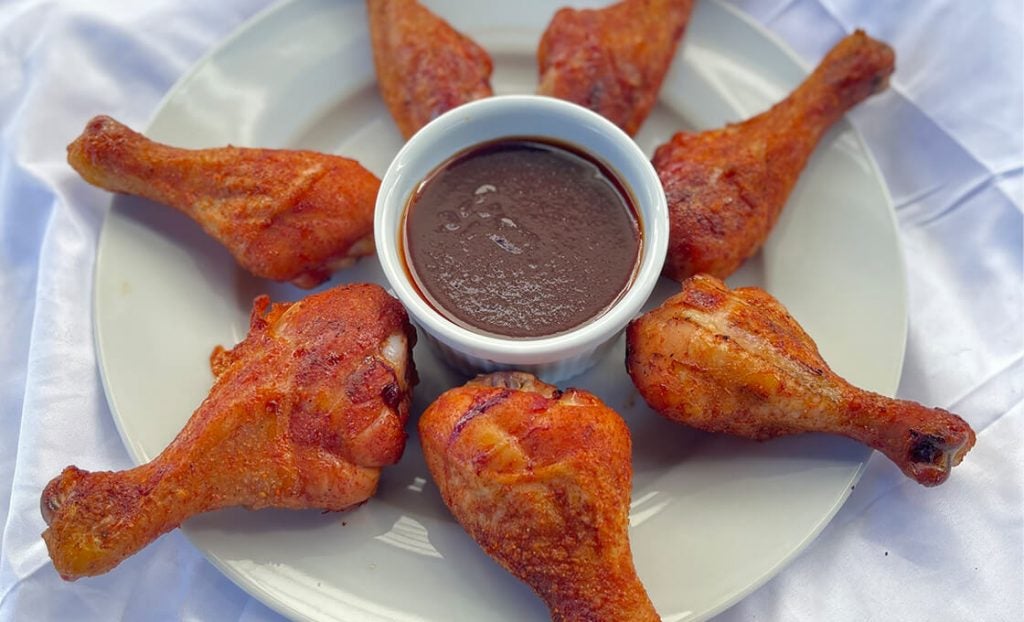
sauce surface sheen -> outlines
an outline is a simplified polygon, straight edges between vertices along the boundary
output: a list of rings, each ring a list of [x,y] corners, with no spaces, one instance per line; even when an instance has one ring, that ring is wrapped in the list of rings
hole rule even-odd
[[[478,145],[452,158],[427,177],[411,198],[406,210],[403,245],[406,267],[424,299],[441,314],[461,326],[481,333],[520,338],[536,338],[564,333],[599,316],[620,298],[634,277],[640,259],[641,237],[636,210],[628,193],[605,166],[569,147],[529,138],[507,139]]]

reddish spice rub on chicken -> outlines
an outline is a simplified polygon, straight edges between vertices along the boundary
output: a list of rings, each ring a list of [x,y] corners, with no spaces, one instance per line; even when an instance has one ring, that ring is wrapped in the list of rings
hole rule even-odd
[[[631,135],[637,132],[657,100],[660,88],[688,23],[693,6],[693,0],[625,0],[600,9],[559,9],[542,36],[538,51],[540,78],[538,93],[574,102],[601,114]]]
[[[216,380],[209,394],[171,444],[151,462],[120,472],[89,472],[70,465],[47,485],[41,496],[41,510],[48,527],[42,535],[56,570],[67,580],[103,573],[195,514],[229,506],[340,510],[362,503],[375,493],[381,467],[396,463],[403,453],[411,390],[416,378],[410,353],[415,336],[402,306],[377,285],[353,285],[334,288],[294,303],[270,304],[265,296],[255,300],[248,337],[231,350],[216,348],[210,360]]]
[[[419,429],[426,462],[447,506],[463,527],[488,554],[519,579],[531,586],[548,606],[554,621],[655,621],[659,619],[634,569],[627,533],[632,471],[630,435],[621,418],[592,394],[572,388],[562,392],[526,373],[501,372],[481,377],[441,395],[420,418]]]
[[[911,478],[927,487],[942,483],[975,443],[975,434],[967,422],[953,413],[883,396],[854,387],[832,371],[820,355],[815,344],[780,303],[760,288],[729,289],[719,279],[706,275],[696,275],[683,283],[683,291],[634,321],[627,328],[627,370],[640,393],[653,409],[669,419],[707,431],[726,433],[758,440],[809,432],[826,432],[850,437],[883,453]]]
[[[456,30],[416,0],[366,0],[374,59],[380,92],[403,136],[408,138],[434,118],[464,103],[492,95],[490,80],[492,61],[486,51],[469,38]]]
[[[88,182],[106,190],[140,196],[173,207],[196,221],[205,231],[227,248],[243,268],[257,276],[310,288],[324,282],[333,272],[354,262],[356,258],[373,253],[373,213],[380,180],[354,160],[310,151],[226,147],[203,149],[181,149],[154,142],[107,116],[98,116],[89,121],[82,134],[68,146],[68,163]]]
[[[656,150],[653,161],[666,192],[670,221],[670,237],[664,275],[679,281],[699,272],[725,278],[760,248],[776,221],[809,158],[822,136],[846,111],[869,96],[884,89],[895,66],[892,48],[859,30],[840,41],[796,90],[769,110],[746,121],[700,133],[681,132]]]

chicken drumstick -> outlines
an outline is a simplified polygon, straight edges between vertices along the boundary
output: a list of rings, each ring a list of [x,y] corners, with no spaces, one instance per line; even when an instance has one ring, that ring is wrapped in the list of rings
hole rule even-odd
[[[217,380],[209,394],[171,444],[151,462],[122,472],[89,472],[70,466],[44,488],[40,506],[48,528],[42,534],[55,568],[67,580],[103,573],[194,514],[230,506],[341,510],[363,502],[375,492],[381,466],[396,463],[404,450],[411,386],[416,381],[410,351],[415,336],[402,306],[376,285],[354,285],[331,289],[296,303],[269,304],[267,297],[256,298],[248,336],[232,350],[216,349],[210,359]]]
[[[653,162],[666,192],[670,219],[670,240],[664,275],[682,281],[693,274],[707,273],[724,279],[760,248],[781,212],[805,164],[826,130],[854,105],[884,88],[894,68],[894,52],[886,45],[858,31],[844,38],[830,51],[815,70],[794,92],[769,110],[744,122],[700,133],[679,133],[655,151]]]
[[[485,50],[415,0],[367,0],[370,33],[376,71],[380,92],[403,136],[408,138],[434,118],[464,103],[492,95],[490,80],[492,60]]]
[[[132,194],[174,207],[196,221],[205,231],[226,247],[242,267],[256,276],[311,288],[325,281],[332,272],[353,263],[357,257],[373,253],[373,213],[380,180],[353,159],[307,151],[226,147],[194,150],[171,147],[150,140],[107,116],[98,116],[89,121],[83,133],[68,146],[68,162],[87,182],[110,191]]]
[[[630,435],[622,419],[593,395],[573,388],[562,392],[526,373],[501,372],[481,377],[441,395],[420,418],[419,427],[426,462],[444,500],[456,518],[484,550],[511,573],[534,589],[547,604],[555,621],[653,621],[659,619],[634,569],[627,533],[628,510],[632,476]]]
[[[682,292],[668,299],[663,305],[633,321],[627,329],[627,370],[640,393],[653,409],[670,419],[710,432],[722,432],[758,440],[809,432],[825,432],[847,436],[882,452],[902,469],[906,475],[927,487],[942,483],[975,443],[975,433],[962,418],[945,410],[929,408],[913,402],[889,398],[854,387],[834,373],[823,360],[815,344],[780,303],[760,288],[741,288],[730,291],[719,279],[699,274],[684,282]]]
[[[602,9],[561,9],[556,13],[542,37],[538,50],[540,77],[538,93],[574,102],[601,114],[631,135],[635,134],[656,102],[660,88],[688,22],[694,0],[623,0]]]

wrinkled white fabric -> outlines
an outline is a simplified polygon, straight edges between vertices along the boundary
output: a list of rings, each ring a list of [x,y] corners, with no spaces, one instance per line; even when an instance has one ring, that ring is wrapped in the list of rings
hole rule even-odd
[[[896,208],[909,282],[910,333],[899,396],[961,412],[978,432],[978,444],[949,481],[938,489],[922,489],[876,455],[845,506],[811,546],[769,583],[720,616],[719,620],[1024,620],[1024,331],[1022,312],[1022,211],[1024,207],[1023,11],[1019,1],[869,2],[865,0],[730,0],[789,44],[811,66],[845,33],[858,26],[894,45],[899,67],[888,92],[872,99],[850,114],[885,174]],[[39,536],[43,526],[37,504],[42,487],[68,463],[99,470],[131,465],[115,429],[100,384],[91,330],[92,271],[98,236],[109,197],[81,181],[65,163],[64,147],[94,113],[108,113],[134,127],[144,127],[163,95],[203,53],[270,2],[266,0],[179,1],[71,0],[9,0],[0,6],[0,281],[0,593],[0,620],[281,620],[279,616],[224,578],[177,531],[168,534],[108,575],[68,584],[58,579]]]

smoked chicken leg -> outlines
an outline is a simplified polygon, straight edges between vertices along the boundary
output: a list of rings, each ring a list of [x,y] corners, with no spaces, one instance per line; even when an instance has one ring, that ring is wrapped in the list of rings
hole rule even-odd
[[[540,77],[538,93],[574,102],[601,114],[631,135],[636,133],[656,102],[660,88],[690,17],[694,0],[624,0],[599,10],[562,8],[556,13],[542,37],[538,50]]]
[[[844,38],[830,51],[810,76],[790,95],[769,110],[746,121],[718,129],[696,133],[681,132],[656,150],[653,161],[666,193],[670,220],[670,237],[664,275],[682,281],[693,274],[706,273],[725,279],[760,248],[774,225],[810,155],[827,129],[854,105],[885,88],[894,67],[894,53],[890,47],[858,31]]]
[[[228,249],[242,267],[256,276],[311,288],[325,281],[332,272],[353,263],[358,256],[373,254],[373,215],[379,180],[353,159],[307,151],[228,147],[192,150],[157,143],[104,115],[90,120],[81,136],[68,146],[68,162],[87,182],[107,190],[140,196],[172,207],[186,214]]]
[[[501,372],[481,377],[441,395],[420,418],[419,429],[426,462],[448,508],[478,544],[512,574],[532,587],[550,608],[553,621],[654,621],[659,619],[634,569],[627,533],[632,471],[630,433],[621,418],[593,395],[573,388],[562,392],[526,373]]]
[[[490,80],[492,61],[486,51],[415,0],[367,0],[370,33],[376,71],[380,92],[403,136],[408,138],[434,118],[462,104],[492,95]]]
[[[706,431],[726,433],[758,440],[809,432],[825,432],[847,436],[880,451],[897,464],[906,475],[927,487],[942,483],[975,443],[975,433],[962,418],[945,410],[929,408],[913,402],[889,398],[854,387],[834,373],[823,360],[815,344],[780,303],[760,288],[741,288],[730,291],[719,279],[699,274],[685,281],[682,291],[657,308],[633,321],[627,329],[627,370],[647,404],[665,417]]]
[[[48,527],[42,535],[58,573],[67,580],[104,573],[192,515],[229,506],[340,510],[365,502],[375,492],[381,467],[395,463],[403,453],[411,389],[416,379],[410,352],[415,336],[402,306],[376,285],[355,285],[333,288],[296,303],[269,304],[267,297],[256,298],[248,336],[232,350],[216,349],[210,359],[216,379],[212,390],[171,444],[152,462],[121,472],[90,472],[71,466],[50,482],[42,493],[41,510]]]

